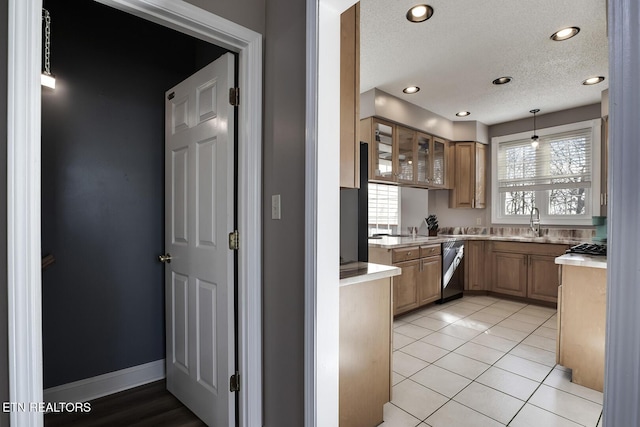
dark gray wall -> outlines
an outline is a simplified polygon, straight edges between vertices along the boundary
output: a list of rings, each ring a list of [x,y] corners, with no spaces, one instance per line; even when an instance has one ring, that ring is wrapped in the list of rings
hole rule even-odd
[[[56,256],[56,263],[43,273],[43,306],[44,384],[46,388],[164,358],[164,267],[156,258],[164,250],[164,92],[221,54],[222,50],[170,30],[97,3],[77,0],[47,0],[52,19],[52,71],[57,77],[57,90],[42,90],[42,251]]]
[[[7,176],[6,171],[7,164],[6,160],[7,136],[7,107],[6,103],[7,95],[7,37],[8,33],[7,22],[8,0],[0,0],[0,41],[0,78],[0,402],[9,401],[8,378],[8,361],[7,296],[7,215]],[[9,420],[9,414],[0,412],[0,426],[8,426]]]
[[[246,27],[260,34],[265,34],[265,0],[184,0],[187,2]],[[286,14],[287,10],[281,10],[280,13]]]
[[[306,71],[305,66],[306,13],[305,2],[300,0],[268,0],[266,6],[265,111],[263,205],[264,229],[263,238],[264,282],[264,383],[265,427],[298,427],[304,424],[304,238],[305,94]],[[281,194],[282,220],[271,220],[270,208],[272,194]]]

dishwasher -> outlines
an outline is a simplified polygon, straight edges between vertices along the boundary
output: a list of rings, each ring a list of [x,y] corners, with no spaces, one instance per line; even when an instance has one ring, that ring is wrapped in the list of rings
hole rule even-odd
[[[463,296],[464,282],[464,240],[453,240],[442,243],[442,280],[441,299],[436,303],[443,303]]]

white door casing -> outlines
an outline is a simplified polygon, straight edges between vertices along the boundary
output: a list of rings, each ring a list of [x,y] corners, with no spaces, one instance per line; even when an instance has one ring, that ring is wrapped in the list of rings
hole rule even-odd
[[[234,59],[232,54],[227,53],[168,91],[165,104],[165,250],[171,254],[171,262],[166,264],[165,272],[167,389],[210,426],[235,426],[235,395],[229,391],[229,378],[235,371],[234,300],[234,252],[228,248],[227,234],[234,230],[234,107],[229,104],[229,89],[233,87]]]

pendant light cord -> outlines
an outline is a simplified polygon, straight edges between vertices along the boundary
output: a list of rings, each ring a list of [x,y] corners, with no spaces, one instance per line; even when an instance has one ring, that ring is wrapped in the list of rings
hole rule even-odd
[[[50,31],[51,21],[50,14],[48,10],[43,8],[43,17],[45,25],[44,30],[45,41],[44,44],[44,70],[45,74],[50,75]]]

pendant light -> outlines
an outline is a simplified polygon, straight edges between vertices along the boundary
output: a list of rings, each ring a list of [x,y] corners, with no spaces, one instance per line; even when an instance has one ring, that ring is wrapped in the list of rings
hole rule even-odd
[[[534,110],[530,110],[530,113],[533,113],[533,134],[531,138],[531,145],[533,148],[537,148],[539,144],[539,138],[537,134],[536,136],[536,114],[541,110],[537,109],[532,109]]]
[[[50,43],[50,31],[51,21],[50,14],[48,10],[43,8],[42,11],[43,15],[44,27],[43,36],[44,34],[44,41],[43,45],[44,55],[44,70],[41,75],[41,85],[48,87],[55,90],[55,77],[51,74],[50,69],[50,58],[51,54]]]

